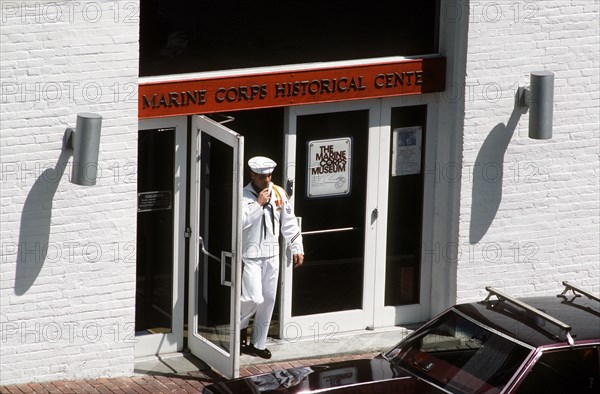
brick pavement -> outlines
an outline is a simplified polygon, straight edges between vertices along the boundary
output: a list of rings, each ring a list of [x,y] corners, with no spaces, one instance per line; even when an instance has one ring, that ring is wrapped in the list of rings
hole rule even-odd
[[[205,386],[215,381],[225,379],[213,370],[200,370],[178,375],[172,374],[137,375],[128,377],[70,381],[59,381],[0,386],[0,394],[47,393],[95,393],[108,394],[113,393],[130,394],[153,393],[198,393]],[[336,361],[370,358],[378,353],[368,353],[364,354],[337,356],[329,358],[317,358],[249,365],[243,367],[240,371],[240,376],[248,376],[286,368],[308,366]]]

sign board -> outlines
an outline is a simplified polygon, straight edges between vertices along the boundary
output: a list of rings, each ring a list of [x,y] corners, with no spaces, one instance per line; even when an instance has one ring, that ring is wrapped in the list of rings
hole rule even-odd
[[[422,130],[422,126],[395,128],[392,133],[392,176],[397,176],[417,174],[421,173],[421,152]]]
[[[142,192],[138,193],[138,212],[145,212],[159,210],[171,209],[172,205],[171,191],[153,191],[151,192]]]
[[[140,82],[138,94],[138,115],[140,119],[183,115],[201,114],[248,109],[267,108],[294,105],[404,95],[411,95],[445,91],[445,58],[440,55],[419,59],[404,59],[400,61],[351,66],[314,69],[302,69],[291,71],[217,77],[194,78],[161,82]]]
[[[351,179],[352,141],[350,137],[328,139],[308,141],[307,176],[307,187],[306,194],[308,198],[339,196],[350,194],[351,188]]]

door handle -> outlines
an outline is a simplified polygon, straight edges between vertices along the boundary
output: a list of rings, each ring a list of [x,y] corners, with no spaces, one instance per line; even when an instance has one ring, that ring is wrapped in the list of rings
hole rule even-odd
[[[326,229],[322,230],[318,230],[302,232],[303,237],[305,235],[322,234],[327,233],[340,232],[357,230],[360,228],[358,227],[343,227],[345,228]]]
[[[232,259],[234,253],[222,251],[221,254],[221,258],[218,257],[212,254],[205,249],[204,244],[202,237],[198,237],[199,244],[201,252],[205,255],[214,260],[220,263],[221,267],[220,268],[220,279],[221,285],[232,287],[232,282],[226,280],[227,266],[227,261],[226,263],[227,258]]]
[[[198,237],[199,239],[199,243],[201,252],[205,255],[219,262],[221,261],[221,259],[207,251],[204,246],[204,242],[202,238],[203,237]]]
[[[226,259],[228,258],[232,259],[233,257],[233,253],[224,251],[222,251],[221,254],[221,285],[230,287],[232,286],[232,282],[226,280],[227,266]]]

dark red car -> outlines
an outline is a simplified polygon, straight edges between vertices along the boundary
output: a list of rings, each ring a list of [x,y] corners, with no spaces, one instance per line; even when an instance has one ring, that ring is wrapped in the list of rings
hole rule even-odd
[[[370,360],[358,360],[283,370],[265,374],[215,383],[205,388],[204,393],[333,393],[490,393],[600,393],[600,367],[599,363],[600,341],[600,298],[564,281],[565,290],[557,296],[536,297],[517,300],[488,286],[488,296],[484,301],[455,305],[412,333],[393,348]]]

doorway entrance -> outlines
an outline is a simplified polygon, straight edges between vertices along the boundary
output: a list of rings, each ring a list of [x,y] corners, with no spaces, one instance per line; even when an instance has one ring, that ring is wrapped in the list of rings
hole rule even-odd
[[[377,100],[289,108],[286,135],[286,184],[293,184],[292,197],[297,215],[301,220],[306,257],[303,267],[295,271],[286,263],[282,277],[280,336],[288,340],[315,336],[333,338],[337,333],[376,328],[421,321],[429,316],[428,280],[430,268],[422,263],[422,237],[427,228],[423,223],[428,213],[424,204],[425,190],[431,187],[425,177],[428,116],[428,105],[406,100]]]
[[[435,178],[425,176],[435,164],[432,153],[426,154],[435,137],[435,105],[422,97],[404,97],[237,112],[232,114],[236,119],[224,125],[205,116],[178,117],[141,121],[140,130],[162,151],[161,156],[140,156],[151,174],[168,173],[175,174],[164,182],[172,187],[172,213],[165,207],[160,215],[172,224],[173,237],[157,234],[145,241],[149,251],[160,248],[160,252],[147,253],[144,259],[165,261],[165,267],[156,270],[161,276],[162,290],[161,329],[140,330],[136,356],[182,350],[185,338],[190,351],[228,376],[237,376],[239,365],[240,232],[238,203],[241,187],[248,182],[245,158],[265,154],[279,163],[273,180],[286,188],[302,227],[306,257],[303,267],[294,270],[285,253],[281,253],[280,287],[270,335],[288,341],[311,337],[332,339],[339,333],[424,321],[429,317],[429,289],[431,266],[424,263],[423,240],[431,235],[433,185]],[[147,206],[159,208],[167,187],[151,186],[156,201],[140,196]],[[160,231],[160,226],[141,217],[139,222]],[[141,292],[146,288],[139,282],[140,301],[153,305]],[[144,273],[138,261],[138,275]],[[186,255],[189,268],[185,277]],[[184,318],[184,304],[189,307]],[[190,248],[186,254],[186,237]],[[190,291],[183,292],[187,282]],[[190,176],[186,175],[186,159]],[[228,119],[222,114],[215,118]]]

